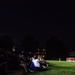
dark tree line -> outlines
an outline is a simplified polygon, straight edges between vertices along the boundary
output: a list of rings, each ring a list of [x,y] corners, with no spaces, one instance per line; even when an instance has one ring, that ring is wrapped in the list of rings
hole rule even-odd
[[[46,42],[46,51],[47,49],[46,54],[47,52],[46,57],[48,59],[54,59],[61,58],[65,58],[67,54],[65,48],[66,48],[63,42],[62,42],[56,37],[52,37],[51,39]],[[40,42],[37,40],[36,39],[34,36],[27,36],[23,38],[20,43],[20,49],[24,50],[26,52],[32,52],[32,53],[36,52],[40,45]],[[0,36],[0,48],[1,48],[7,51],[11,51],[14,45],[14,43],[12,37],[5,35],[7,36]]]
[[[5,50],[11,50],[12,49],[14,45],[13,40],[11,36],[6,35],[4,36],[0,36],[0,48],[4,49]]]
[[[63,58],[63,60],[66,56],[66,54],[67,54],[65,49],[66,47],[63,42],[62,42],[56,37],[52,37],[51,39],[47,41],[46,47],[47,51],[47,58],[50,59],[54,59]]]
[[[25,38],[21,40],[21,44],[22,48],[24,48],[26,51],[31,52],[37,52],[35,51],[39,48],[39,44],[40,44],[38,40],[37,40],[32,36],[26,36]]]

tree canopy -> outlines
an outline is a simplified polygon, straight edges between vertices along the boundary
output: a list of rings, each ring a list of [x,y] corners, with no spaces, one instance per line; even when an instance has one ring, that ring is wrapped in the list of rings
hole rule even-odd
[[[4,36],[0,36],[0,48],[4,49],[5,50],[11,50],[13,47],[14,43],[13,42],[13,38],[12,40],[11,36],[5,35]]]
[[[59,58],[64,57],[66,53],[65,48],[65,47],[64,43],[60,41],[57,37],[52,37],[51,39],[47,41],[46,47],[48,55],[48,57],[52,59],[53,58]]]
[[[29,52],[30,51],[31,52],[35,52],[36,50],[37,48],[38,50],[39,45],[39,41],[34,38],[34,36],[26,36],[25,38],[21,40],[21,45],[25,50]]]

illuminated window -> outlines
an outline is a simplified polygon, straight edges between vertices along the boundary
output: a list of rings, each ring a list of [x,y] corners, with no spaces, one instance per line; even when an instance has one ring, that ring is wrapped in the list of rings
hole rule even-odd
[[[43,52],[43,54],[46,54],[46,52]]]
[[[42,54],[45,54],[45,52],[42,52]]]
[[[46,55],[46,52],[45,53]]]
[[[43,49],[43,51],[46,51],[46,49]]]
[[[42,56],[45,57],[45,55]]]
[[[39,48],[38,51],[40,50]]]
[[[40,54],[40,52],[37,53]]]

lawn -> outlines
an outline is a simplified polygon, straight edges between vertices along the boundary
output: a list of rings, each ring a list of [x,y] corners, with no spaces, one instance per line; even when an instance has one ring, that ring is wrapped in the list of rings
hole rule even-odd
[[[36,72],[32,73],[26,73],[28,74],[24,73],[21,75],[75,75],[75,62],[71,62],[61,61],[50,61],[49,59],[48,64],[49,62],[49,67],[47,71]]]

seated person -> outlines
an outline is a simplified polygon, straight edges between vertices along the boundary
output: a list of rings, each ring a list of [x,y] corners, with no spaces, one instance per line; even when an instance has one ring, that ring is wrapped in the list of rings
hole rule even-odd
[[[27,67],[26,60],[24,56],[24,55],[19,54],[19,61],[20,67],[21,65],[24,69],[24,72],[27,72]]]
[[[26,59],[27,67],[28,72],[34,72],[34,70],[29,66],[32,64],[29,57],[28,55]]]
[[[37,56],[34,56],[34,58],[32,62],[33,62],[36,69],[36,70],[40,70],[40,61]]]
[[[40,65],[42,70],[46,70],[48,67],[48,63],[42,58],[40,62]]]

